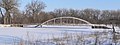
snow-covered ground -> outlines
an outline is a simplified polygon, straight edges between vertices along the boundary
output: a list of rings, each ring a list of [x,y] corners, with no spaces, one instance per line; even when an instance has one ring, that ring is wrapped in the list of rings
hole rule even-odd
[[[47,26],[39,28],[27,27],[0,27],[0,45],[4,44],[8,45],[6,44],[11,44],[19,42],[22,40],[27,40],[25,41],[29,40],[33,41],[34,40],[39,40],[37,39],[41,40],[45,40],[49,38],[49,39],[53,39],[51,38],[55,37],[53,38],[58,37],[62,37],[65,33],[72,34],[82,33],[85,32],[85,34],[89,34],[94,32],[97,31],[110,31],[113,29],[96,29],[86,28],[84,25],[84,28],[80,28],[77,26],[72,26],[66,27],[68,26],[60,27],[53,27],[55,26],[51,27],[52,26],[46,27]],[[118,29],[117,29],[118,31],[120,30]]]

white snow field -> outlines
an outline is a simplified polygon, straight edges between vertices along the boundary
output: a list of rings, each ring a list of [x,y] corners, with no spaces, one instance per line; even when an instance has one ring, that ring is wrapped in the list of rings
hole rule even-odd
[[[0,45],[15,45],[17,43],[21,43],[19,42],[23,40],[26,41],[30,41],[43,40],[52,39],[54,36],[54,38],[57,37],[55,38],[59,37],[63,37],[63,36],[65,33],[72,34],[82,33],[85,32],[85,34],[89,34],[94,32],[97,31],[112,31],[112,29],[93,29],[89,27],[91,26],[82,26],[82,28],[78,28],[81,26],[61,26],[63,27],[55,26],[48,26],[48,27],[44,25],[43,27],[35,28],[31,26],[27,27],[0,27]],[[56,44],[50,43],[48,44],[53,45],[54,45]],[[46,41],[45,43],[44,41],[45,44],[44,45],[46,44],[47,45]],[[39,45],[41,44],[37,44],[35,45]],[[117,29],[118,31],[120,30],[118,29]],[[90,38],[91,40],[93,39],[91,38]],[[43,45],[42,42],[41,45]],[[89,43],[88,45],[90,45]]]

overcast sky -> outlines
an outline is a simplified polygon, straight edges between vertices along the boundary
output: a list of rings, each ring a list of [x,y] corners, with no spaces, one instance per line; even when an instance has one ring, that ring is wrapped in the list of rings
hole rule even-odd
[[[42,1],[46,4],[47,8],[46,6],[45,11],[53,11],[54,9],[65,8],[69,8],[67,9],[71,8],[76,9],[81,9],[90,8],[104,10],[113,10],[120,9],[120,0],[40,0]],[[25,9],[25,5],[31,2],[33,0],[21,0],[20,3],[21,3],[20,8],[22,10],[24,10]]]

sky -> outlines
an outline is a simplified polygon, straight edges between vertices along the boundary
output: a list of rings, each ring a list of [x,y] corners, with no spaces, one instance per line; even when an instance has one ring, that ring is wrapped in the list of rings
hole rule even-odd
[[[45,3],[47,7],[46,6],[45,11],[53,11],[55,9],[65,8],[70,9],[70,8],[75,9],[83,9],[90,8],[94,9],[107,10],[115,10],[120,9],[120,0],[40,0]],[[31,2],[33,0],[21,0],[20,3],[21,3],[20,6],[20,10],[25,10],[25,5]]]

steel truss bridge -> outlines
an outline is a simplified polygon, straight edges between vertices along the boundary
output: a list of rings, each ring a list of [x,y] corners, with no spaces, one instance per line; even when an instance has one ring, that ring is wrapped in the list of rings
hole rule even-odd
[[[69,26],[78,25],[91,25],[91,23],[85,20],[79,18],[73,17],[56,17],[58,18],[54,18],[46,21],[41,24],[39,24],[36,26],[35,27],[41,26],[42,28],[42,25],[60,25],[58,26],[65,25],[71,25]]]

